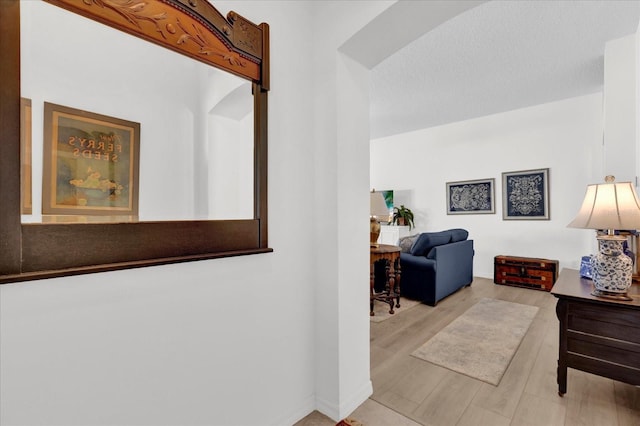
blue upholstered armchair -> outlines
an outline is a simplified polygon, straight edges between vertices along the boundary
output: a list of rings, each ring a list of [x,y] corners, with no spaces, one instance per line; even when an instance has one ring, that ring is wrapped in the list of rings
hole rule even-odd
[[[447,231],[423,233],[413,237],[414,241],[406,240],[399,242],[403,251],[400,256],[401,270],[401,295],[408,298],[419,300],[434,307],[439,301],[463,287],[471,284],[473,277],[473,258],[474,254],[473,241],[468,239],[468,231],[461,229],[452,229]],[[408,240],[412,237],[404,237]]]

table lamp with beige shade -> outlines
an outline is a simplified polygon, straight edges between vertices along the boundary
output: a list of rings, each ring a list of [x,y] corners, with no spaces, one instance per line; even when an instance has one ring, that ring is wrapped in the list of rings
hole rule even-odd
[[[605,183],[588,185],[583,204],[576,217],[569,223],[568,227],[596,229],[599,248],[599,252],[591,257],[592,278],[595,289],[592,293],[594,296],[622,300],[633,300],[626,294],[632,283],[633,265],[632,259],[624,253],[623,243],[627,240],[625,236],[615,235],[615,231],[640,229],[640,201],[632,183],[628,182],[615,182],[614,176],[606,176]]]

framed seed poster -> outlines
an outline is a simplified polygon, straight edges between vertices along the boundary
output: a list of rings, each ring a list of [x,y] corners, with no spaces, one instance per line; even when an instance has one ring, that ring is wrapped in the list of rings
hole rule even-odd
[[[20,153],[21,159],[21,214],[32,214],[32,110],[31,99],[21,98],[20,133],[20,142],[21,149]]]
[[[138,216],[138,193],[140,124],[125,120],[45,102],[44,109],[43,214],[60,215],[123,215]]]

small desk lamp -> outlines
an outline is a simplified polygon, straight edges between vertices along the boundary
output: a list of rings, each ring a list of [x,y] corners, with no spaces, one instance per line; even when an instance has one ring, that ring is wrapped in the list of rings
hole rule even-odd
[[[379,236],[381,227],[378,221],[378,216],[382,217],[383,216],[389,217],[389,210],[387,207],[383,194],[374,190],[370,194],[370,247],[378,247],[377,241]]]
[[[623,253],[623,243],[627,238],[614,234],[614,230],[630,230],[640,228],[640,200],[631,182],[614,183],[615,177],[607,176],[604,184],[598,184],[588,185],[586,193],[581,209],[568,227],[607,230],[606,234],[598,232],[597,237],[599,245],[599,253],[591,257],[592,276],[595,289],[591,295],[619,300],[632,300],[626,293],[632,282],[632,260]]]

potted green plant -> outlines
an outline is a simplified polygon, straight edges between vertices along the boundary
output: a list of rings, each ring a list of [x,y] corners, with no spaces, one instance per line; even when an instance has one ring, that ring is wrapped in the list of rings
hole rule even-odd
[[[400,226],[409,226],[410,231],[414,226],[414,215],[412,211],[408,208],[403,205],[399,207],[394,207],[392,224]]]

